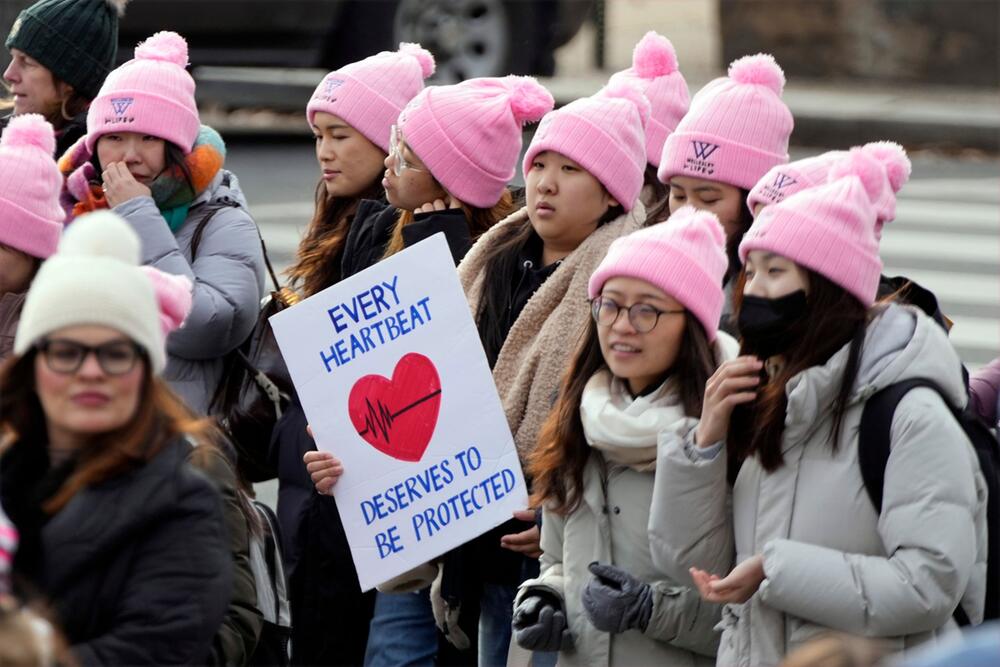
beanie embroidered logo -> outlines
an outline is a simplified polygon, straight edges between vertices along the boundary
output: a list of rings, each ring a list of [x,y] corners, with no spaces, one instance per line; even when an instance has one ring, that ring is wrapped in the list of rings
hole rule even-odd
[[[690,142],[695,156],[687,158],[685,165],[687,170],[693,173],[708,175],[713,175],[715,168],[715,163],[709,159],[720,146],[712,143],[694,140]]]
[[[765,186],[761,189],[761,193],[774,203],[782,201],[785,195],[784,189],[791,185],[797,183],[797,180],[786,174],[778,172],[775,177],[774,181],[770,184]]]
[[[103,119],[105,124],[130,123],[135,121],[134,117],[126,117],[125,114],[130,109],[134,102],[134,97],[110,98],[110,104],[115,115],[111,116],[107,116]]]
[[[22,23],[22,17],[18,16],[12,26],[8,37],[8,41],[15,40],[20,30]]]
[[[329,102],[337,101],[334,93],[339,87],[343,85],[345,81],[342,79],[329,78],[324,81],[322,90],[317,97],[322,100]]]

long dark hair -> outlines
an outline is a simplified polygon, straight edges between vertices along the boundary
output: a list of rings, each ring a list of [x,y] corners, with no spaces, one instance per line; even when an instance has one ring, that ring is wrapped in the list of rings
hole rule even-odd
[[[508,329],[505,325],[511,313],[513,294],[521,269],[520,259],[525,253],[529,243],[542,241],[528,219],[521,224],[511,226],[488,250],[483,271],[485,278],[476,313],[476,322],[482,343],[492,366],[503,346]],[[621,205],[608,208],[598,221],[598,228],[622,216],[625,209]]]
[[[657,174],[657,167],[647,163],[644,173],[643,191],[649,190],[652,194],[651,201],[646,205],[647,215],[642,227],[648,227],[663,221],[669,217],[669,198],[670,190],[668,185],[660,181]]]
[[[148,360],[143,356],[144,371],[137,411],[130,421],[120,428],[96,437],[85,449],[75,470],[57,491],[43,503],[43,509],[50,514],[58,512],[82,489],[120,476],[154,458],[168,442],[181,435],[191,436],[208,448],[216,442],[216,436],[207,420],[196,418],[182,401],[169,388],[164,381],[151,372]],[[44,446],[48,439],[45,413],[35,389],[35,360],[38,352],[33,350],[20,357],[11,357],[0,368],[0,432],[3,436],[0,452],[23,441],[31,446]],[[192,456],[199,456],[200,446]],[[207,455],[207,450],[202,450],[201,455]]]
[[[739,246],[744,236],[754,222],[754,215],[746,203],[750,191],[740,188],[740,216],[738,220],[738,229],[735,234],[727,235],[726,244],[726,252],[728,260],[728,265],[724,280],[724,284],[739,275],[742,269],[742,262],[739,256]]]
[[[729,457],[730,481],[734,482],[740,466],[746,458],[756,455],[765,471],[774,471],[784,463],[781,447],[787,408],[786,386],[789,380],[806,369],[824,364],[839,350],[850,342],[848,358],[833,408],[833,419],[830,437],[834,449],[840,436],[844,414],[857,376],[868,319],[868,310],[856,297],[818,273],[808,270],[809,288],[806,313],[801,323],[801,334],[794,345],[783,354],[783,364],[774,377],[761,373],[762,382],[756,401],[736,406],[731,417],[727,440],[727,449]],[[740,272],[734,292],[736,317],[742,305],[745,272]],[[752,353],[742,341],[741,354]]]
[[[310,296],[341,280],[341,259],[352,220],[358,204],[364,199],[382,200],[385,196],[380,174],[364,192],[354,197],[333,197],[328,195],[323,180],[318,183],[315,193],[315,212],[307,231],[299,245],[295,263],[287,272],[294,288],[301,289],[304,296]]]
[[[586,385],[597,372],[607,367],[601,351],[596,322],[590,319],[573,359],[563,377],[559,398],[541,429],[537,446],[528,457],[527,472],[532,479],[532,505],[538,507],[544,503],[548,510],[567,516],[577,508],[582,498],[584,471],[591,449],[585,440],[580,413],[580,405]],[[666,381],[676,381],[682,407],[686,416],[698,417],[702,409],[705,386],[717,365],[713,348],[700,321],[686,310],[684,328],[677,358]]]

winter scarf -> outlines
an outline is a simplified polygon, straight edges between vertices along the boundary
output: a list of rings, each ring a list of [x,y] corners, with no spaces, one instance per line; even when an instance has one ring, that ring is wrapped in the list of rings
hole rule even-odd
[[[686,418],[673,380],[669,379],[653,392],[633,399],[622,380],[613,376],[607,369],[595,374],[585,386],[580,405],[580,416],[586,441],[593,448],[599,450],[607,461],[632,468],[640,472],[651,472],[656,468],[658,434]]]
[[[186,181],[182,169],[176,165],[160,174],[153,182],[151,188],[153,199],[171,230],[176,233],[186,219],[191,204],[211,183],[224,164],[226,152],[225,145],[221,137],[213,128],[202,125],[193,149],[184,159],[191,176],[191,185]],[[108,208],[100,177],[92,161],[93,154],[86,148],[85,137],[81,137],[59,160],[58,165],[66,180],[61,199],[62,205],[71,219],[88,212]]]
[[[603,259],[612,241],[639,228],[645,218],[645,208],[638,202],[631,211],[599,227],[575,250],[563,260],[554,272],[531,297],[510,329],[493,370],[493,377],[521,458],[533,451],[541,428],[556,399],[560,381],[590,316],[590,306],[587,300],[587,285],[591,275]],[[492,245],[509,233],[511,227],[530,224],[526,207],[498,223],[481,236],[457,268],[473,317],[477,311],[485,281],[485,266]]]

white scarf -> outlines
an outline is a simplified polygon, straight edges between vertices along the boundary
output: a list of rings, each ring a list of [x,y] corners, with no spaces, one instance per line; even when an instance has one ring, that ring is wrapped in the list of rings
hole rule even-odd
[[[591,447],[600,451],[609,462],[627,466],[641,472],[654,471],[656,466],[658,434],[686,417],[673,381],[669,379],[649,395],[632,398],[623,381],[615,377],[606,369],[595,374],[586,385],[581,399],[580,416],[586,440]]]

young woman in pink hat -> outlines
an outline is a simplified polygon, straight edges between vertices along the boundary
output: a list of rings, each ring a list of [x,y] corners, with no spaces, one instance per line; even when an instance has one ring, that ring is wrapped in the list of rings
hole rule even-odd
[[[802,191],[763,209],[738,248],[744,262],[736,310],[744,355],[722,365],[707,383],[700,423],[661,439],[650,529],[653,562],[671,577],[693,576],[705,600],[725,604],[718,664],[776,666],[787,652],[828,629],[879,639],[902,653],[954,630],[956,608],[974,624],[982,621],[986,567],[986,488],[975,452],[949,406],[964,406],[967,392],[959,360],[943,329],[917,308],[894,303],[875,305],[881,264],[874,230],[884,168],[862,151],[854,150],[831,170],[828,184]],[[907,391],[895,410],[881,495],[873,494],[863,478],[858,442],[861,416],[871,396],[886,387],[915,378],[931,378],[939,387]]]
[[[716,330],[723,299],[721,280],[726,268],[723,231],[715,215],[686,207],[664,224],[641,230],[615,241],[588,283],[592,318],[563,377],[559,398],[542,429],[537,447],[528,459],[527,473],[533,480],[533,503],[542,508],[541,575],[520,585],[513,620],[516,641],[525,649],[559,651],[559,665],[714,665],[720,607],[703,603],[686,578],[673,582],[652,565],[647,531],[657,458],[657,442],[662,432],[684,428],[700,415],[705,384],[720,362],[736,355],[736,342]]]
[[[62,231],[65,215],[59,203],[62,180],[52,155],[56,143],[52,126],[38,114],[25,114],[12,120],[0,140],[0,362],[12,353],[15,334],[26,293],[43,260],[55,252]]]
[[[728,76],[712,81],[696,94],[688,111],[665,142],[658,172],[659,179],[669,186],[670,192],[666,205],[671,213],[686,205],[713,212],[718,216],[726,232],[730,262],[726,277],[727,300],[723,310],[723,329],[732,332],[731,311],[732,282],[740,268],[737,250],[740,240],[754,219],[746,203],[747,193],[770,168],[788,162],[788,144],[793,125],[792,115],[781,98],[785,80],[783,72],[771,56],[759,54],[735,60],[729,67]],[[667,217],[664,211],[650,216],[653,221]]]
[[[551,95],[531,78],[512,77],[472,79],[458,85],[426,88],[404,108],[390,134],[383,183],[388,204],[370,200],[361,204],[349,231],[341,272],[346,277],[436,233],[444,233],[456,263],[466,255],[474,241],[512,210],[512,196],[506,185],[514,178],[524,123],[536,121],[554,105]],[[395,591],[378,594],[365,661],[366,665],[426,664],[436,658],[441,662],[469,660],[467,642],[454,647],[438,637],[427,589],[431,577],[403,577],[382,588]],[[327,492],[340,463],[327,452],[308,452],[303,458],[319,490]],[[468,609],[462,624],[474,639],[477,619],[475,609]]]

